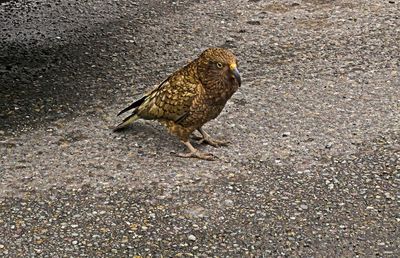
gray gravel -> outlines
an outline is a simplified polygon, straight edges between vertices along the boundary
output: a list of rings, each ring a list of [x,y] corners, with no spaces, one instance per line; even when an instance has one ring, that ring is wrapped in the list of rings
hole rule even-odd
[[[0,4],[0,254],[6,257],[149,257],[284,257],[291,256],[314,257],[400,257],[400,251],[400,65],[400,3],[396,1],[325,1],[321,0],[249,1],[92,1],[85,2],[57,1],[11,1]],[[228,147],[197,146],[218,156],[220,160],[213,162],[178,158],[173,154],[185,148],[161,126],[153,122],[141,121],[123,133],[113,134],[110,129],[120,120],[114,115],[136,97],[209,46],[230,47],[239,57],[243,84],[218,119],[206,126],[209,132],[233,143]]]

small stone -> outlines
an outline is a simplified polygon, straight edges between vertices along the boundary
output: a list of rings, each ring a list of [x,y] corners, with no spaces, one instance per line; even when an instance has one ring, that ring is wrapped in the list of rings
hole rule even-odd
[[[229,199],[228,199],[224,201],[225,205],[229,206],[233,206],[233,201]]]
[[[391,193],[387,192],[385,193],[384,194],[387,199],[391,199],[394,200],[395,199],[394,196],[391,195]]]
[[[265,162],[269,160],[270,156],[269,155],[265,153],[266,154],[262,154],[262,156],[260,158],[260,162]]]
[[[189,235],[188,238],[188,240],[192,241],[196,241],[196,237],[193,235]]]
[[[261,22],[256,20],[251,20],[246,22],[249,24],[252,25],[261,25]]]
[[[333,145],[333,144],[334,143],[330,142],[326,144],[325,147],[327,149],[331,149]]]
[[[308,208],[308,206],[304,204],[301,204],[300,207],[302,210],[307,210]]]

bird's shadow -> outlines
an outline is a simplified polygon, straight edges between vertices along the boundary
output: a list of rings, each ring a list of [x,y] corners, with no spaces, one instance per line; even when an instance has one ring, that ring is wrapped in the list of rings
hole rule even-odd
[[[169,134],[165,127],[157,123],[145,122],[137,122],[123,129],[116,132],[112,132],[112,134],[124,136],[124,140],[128,139],[131,141],[136,142],[139,146],[153,148],[161,150],[167,152],[173,152],[181,151],[185,149],[183,144],[179,140],[176,136]],[[199,144],[195,139],[190,138],[190,142],[197,148],[202,148],[203,144]],[[190,135],[193,136],[194,134]]]
[[[154,150],[164,152],[168,152],[181,151],[182,147],[178,139],[172,135],[168,134],[167,130],[160,125],[156,123],[141,122],[137,122],[119,131],[112,133],[114,134],[123,136],[125,142],[128,138],[129,143],[133,143],[140,148],[144,147],[143,148],[149,151]]]
[[[169,135],[167,131],[160,125],[156,123],[152,124],[144,122],[137,122],[121,130],[112,133],[118,135],[122,135],[131,139],[133,138],[139,142],[144,143],[154,142],[154,145],[160,146],[160,142],[162,145],[165,141],[169,143],[164,145],[175,144],[173,145],[179,146],[178,141],[175,140],[173,136]]]

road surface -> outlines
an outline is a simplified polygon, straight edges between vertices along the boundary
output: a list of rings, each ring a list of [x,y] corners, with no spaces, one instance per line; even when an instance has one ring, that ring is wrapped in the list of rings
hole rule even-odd
[[[203,257],[400,257],[400,161],[400,81],[399,77],[400,39],[399,1],[296,0],[270,1],[97,1],[8,1],[0,5],[0,252],[3,257]],[[210,46],[228,47],[238,55],[243,84],[217,119],[205,126],[211,134],[231,141],[231,145],[223,148],[198,147],[219,157],[215,162],[178,158],[174,154],[186,148],[154,121],[140,121],[127,131],[115,135],[111,130],[121,119],[114,116],[135,98]]]

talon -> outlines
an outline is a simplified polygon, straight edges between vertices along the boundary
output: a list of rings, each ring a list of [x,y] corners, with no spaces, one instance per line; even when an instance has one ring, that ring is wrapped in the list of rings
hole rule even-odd
[[[189,151],[188,153],[178,153],[177,156],[185,158],[197,158],[205,160],[209,160],[211,161],[216,159],[217,157],[209,153],[205,153],[198,150],[193,147],[189,141],[181,141],[188,147]]]
[[[198,142],[202,140],[204,138],[196,135],[193,135],[192,134],[191,139]]]
[[[185,158],[196,158],[206,160],[212,161],[216,159],[217,158],[213,155],[212,154],[199,151],[194,151],[196,152],[182,153],[178,153],[177,156]]]
[[[214,147],[216,147],[227,146],[229,143],[229,141],[218,140],[214,139],[210,138],[212,139],[204,139],[201,141]]]
[[[200,128],[197,130],[201,133],[202,137],[196,137],[198,136],[192,137],[199,139],[198,144],[200,144],[204,143],[210,145],[214,147],[226,146],[231,142],[227,141],[226,141],[214,139],[201,128]]]

